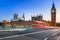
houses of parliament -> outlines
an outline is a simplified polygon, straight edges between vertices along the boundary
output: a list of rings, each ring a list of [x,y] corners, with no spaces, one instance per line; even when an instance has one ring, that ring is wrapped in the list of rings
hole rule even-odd
[[[54,26],[55,28],[56,24],[56,9],[54,3],[52,4],[51,13],[51,21],[49,21],[43,20],[43,16],[42,15],[34,16],[31,17],[31,20],[27,21],[25,21],[25,17],[23,13],[23,15],[20,19],[18,16],[19,15],[15,13],[13,16],[13,20],[12,18],[10,22],[3,21],[4,26],[32,26],[32,23],[35,21],[39,21],[44,22],[49,26]]]

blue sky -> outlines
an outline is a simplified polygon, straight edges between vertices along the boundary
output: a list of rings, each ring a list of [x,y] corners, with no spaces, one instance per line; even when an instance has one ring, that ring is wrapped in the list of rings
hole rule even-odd
[[[50,11],[51,13],[51,9],[53,2],[54,1],[54,2],[56,9],[56,13],[57,15],[56,16],[57,22],[60,22],[60,0],[5,0],[0,0],[0,21],[5,20],[9,21],[10,20],[13,18],[13,14],[16,13],[20,16],[18,17],[22,17],[22,16],[24,12],[26,20],[29,20],[31,17],[32,16],[34,15],[35,17],[38,13],[38,15],[41,14],[43,15],[43,19],[46,20],[51,20],[51,16],[50,18],[51,14]]]

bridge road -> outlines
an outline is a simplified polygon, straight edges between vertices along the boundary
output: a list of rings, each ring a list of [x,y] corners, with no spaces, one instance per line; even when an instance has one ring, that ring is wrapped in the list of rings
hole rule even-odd
[[[42,28],[39,32],[39,30],[35,32],[36,31],[32,32],[23,34],[12,35],[12,36],[1,37],[0,40],[59,40],[60,38],[60,29],[56,28],[58,29],[46,29],[42,30]]]

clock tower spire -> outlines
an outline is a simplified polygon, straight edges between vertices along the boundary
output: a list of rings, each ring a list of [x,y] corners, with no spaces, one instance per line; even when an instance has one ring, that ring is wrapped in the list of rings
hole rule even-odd
[[[54,3],[54,1],[51,9],[51,26],[54,26],[55,28],[56,24],[56,9]]]

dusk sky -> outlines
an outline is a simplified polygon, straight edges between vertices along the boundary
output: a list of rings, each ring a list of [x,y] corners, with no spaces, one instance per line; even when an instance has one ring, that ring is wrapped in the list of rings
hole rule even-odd
[[[9,21],[10,20],[13,18],[13,14],[16,13],[20,16],[18,17],[22,17],[22,16],[24,12],[26,20],[32,19],[31,18],[31,16],[37,16],[38,13],[38,15],[42,14],[43,15],[43,19],[49,21],[47,20],[51,21],[51,9],[53,2],[54,1],[54,2],[56,9],[56,18],[57,22],[60,22],[60,0],[5,0],[0,0],[0,21],[5,20]]]

